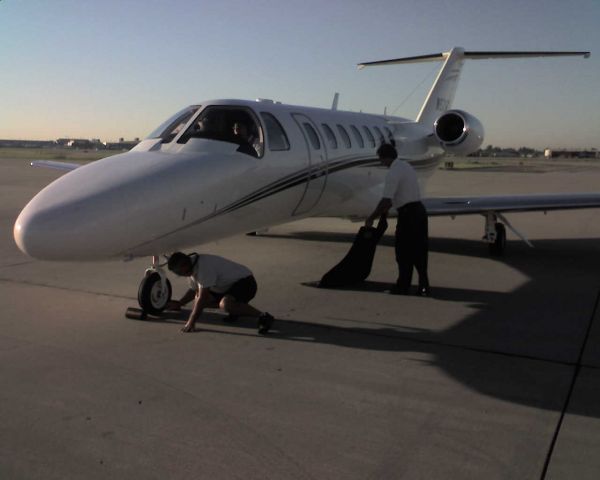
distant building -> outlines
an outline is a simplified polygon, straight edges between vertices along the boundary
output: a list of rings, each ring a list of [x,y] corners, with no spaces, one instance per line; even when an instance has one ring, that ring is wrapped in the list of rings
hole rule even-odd
[[[20,140],[4,140],[0,139],[0,148],[48,148],[57,147],[56,142],[52,141]]]
[[[119,142],[102,142],[99,138],[88,139],[60,138],[54,141],[22,140],[6,140],[0,139],[0,148],[69,148],[87,150],[102,150],[106,149],[113,150],[129,150],[136,146],[141,140],[137,137],[133,140],[126,140],[120,137]]]
[[[119,142],[105,142],[105,148],[109,150],[129,150],[136,146],[140,141],[140,139],[136,137],[133,141],[127,141],[123,138],[119,138]]]
[[[559,149],[555,150],[551,149],[545,149],[544,154],[544,158],[600,158],[600,152],[596,149]]]
[[[98,139],[72,139],[67,142],[66,146],[70,148],[81,149],[93,149],[97,150],[105,148],[104,144]]]

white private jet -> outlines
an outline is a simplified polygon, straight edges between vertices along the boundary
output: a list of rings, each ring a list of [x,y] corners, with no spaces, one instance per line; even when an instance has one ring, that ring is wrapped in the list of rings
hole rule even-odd
[[[288,105],[268,100],[212,100],[188,107],[174,115],[129,152],[109,157],[83,166],[59,162],[37,162],[33,164],[72,171],[53,182],[36,195],[21,212],[14,226],[14,238],[21,251],[37,259],[75,261],[123,259],[152,255],[153,261],[140,285],[138,298],[143,311],[159,314],[170,300],[171,286],[158,260],[161,254],[311,216],[367,217],[379,200],[386,169],[379,164],[375,151],[383,141],[395,144],[401,157],[414,165],[423,184],[432,175],[446,151],[463,155],[476,151],[483,142],[483,125],[469,113],[451,108],[464,59],[503,58],[576,55],[588,57],[590,52],[470,52],[458,47],[449,52],[359,64],[364,66],[434,61],[443,61],[443,65],[416,120],[382,115],[337,111],[337,95],[330,110]],[[505,240],[505,212],[600,207],[600,193],[583,194],[437,198],[424,198],[429,215],[482,214],[485,218],[485,238],[494,253],[501,253]]]

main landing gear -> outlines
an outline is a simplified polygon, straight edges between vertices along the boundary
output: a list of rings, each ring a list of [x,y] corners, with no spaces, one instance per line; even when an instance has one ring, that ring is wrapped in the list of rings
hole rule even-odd
[[[489,246],[489,251],[492,256],[501,256],[504,254],[506,246],[506,226],[518,237],[526,243],[529,247],[533,248],[533,246],[529,240],[511,224],[509,222],[501,213],[495,212],[489,212],[485,214],[486,220],[485,227],[485,231],[483,239]]]
[[[504,225],[498,221],[497,215],[494,213],[488,213],[486,216],[485,233],[483,239],[487,244],[488,242],[490,256],[503,256],[506,246],[506,229]]]
[[[154,255],[152,266],[146,270],[145,274],[139,285],[138,294],[138,302],[141,309],[133,308],[128,308],[125,315],[129,318],[138,319],[145,319],[148,314],[153,315],[160,315],[164,310],[171,299],[172,291],[171,284],[163,268],[164,264],[159,264],[159,257]]]

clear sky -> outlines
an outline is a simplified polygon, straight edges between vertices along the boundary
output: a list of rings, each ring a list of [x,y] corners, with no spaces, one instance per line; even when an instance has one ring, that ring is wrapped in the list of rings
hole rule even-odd
[[[173,113],[188,104],[216,98],[271,98],[287,103],[329,108],[334,92],[341,92],[339,109],[379,113],[388,112],[414,120],[439,67],[433,63],[381,67],[356,71],[358,62],[441,52],[458,45],[469,50],[592,50],[591,58],[474,61],[465,63],[454,106],[478,116],[487,130],[484,145],[548,147],[600,147],[600,0],[256,0],[0,0],[0,138],[54,139],[62,136],[109,139],[143,137]]]

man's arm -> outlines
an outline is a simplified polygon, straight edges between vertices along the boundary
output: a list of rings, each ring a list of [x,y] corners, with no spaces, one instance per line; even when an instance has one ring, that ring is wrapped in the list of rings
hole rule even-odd
[[[181,298],[180,300],[171,300],[167,306],[167,310],[180,310],[182,306],[186,305],[188,303],[193,300],[196,296],[196,291],[193,289],[189,289]]]
[[[392,205],[392,202],[390,198],[383,197],[380,201],[374,211],[367,218],[365,222],[365,226],[370,227],[372,226],[375,219],[381,217],[386,216],[388,212]]]
[[[181,331],[184,332],[190,332],[194,331],[195,325],[196,322],[202,313],[204,308],[208,307],[212,304],[213,298],[208,289],[206,288],[201,288],[198,294],[196,297],[192,311],[187,322]]]

